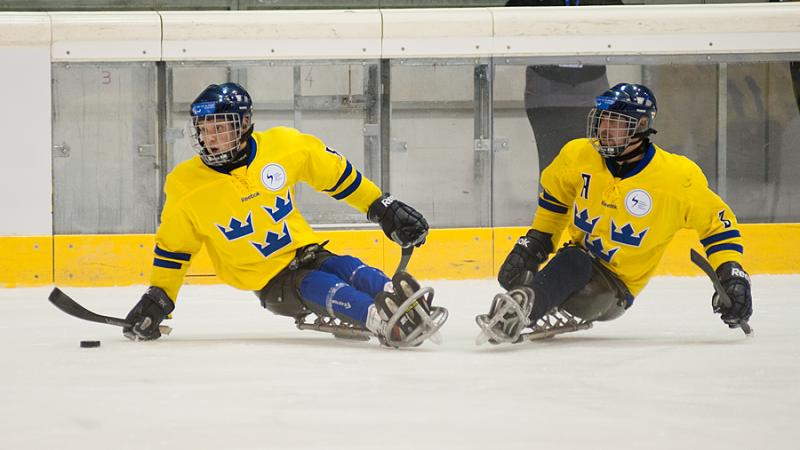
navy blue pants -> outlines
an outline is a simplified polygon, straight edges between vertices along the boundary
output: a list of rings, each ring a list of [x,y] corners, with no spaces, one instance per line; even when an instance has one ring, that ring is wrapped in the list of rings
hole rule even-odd
[[[612,273],[591,257],[586,249],[573,245],[560,249],[546,266],[536,274],[530,287],[534,290],[535,299],[530,318],[534,323],[554,307],[559,306],[569,312],[588,321],[598,320],[603,321],[612,320],[622,315],[632,304],[634,299],[625,285]]]

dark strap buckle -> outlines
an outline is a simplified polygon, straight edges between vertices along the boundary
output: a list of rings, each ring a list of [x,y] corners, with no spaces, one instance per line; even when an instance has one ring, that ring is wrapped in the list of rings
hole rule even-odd
[[[323,247],[329,243],[328,239],[319,244],[311,244],[298,250],[296,257],[287,266],[289,270],[296,270],[315,260],[319,252],[325,248]]]

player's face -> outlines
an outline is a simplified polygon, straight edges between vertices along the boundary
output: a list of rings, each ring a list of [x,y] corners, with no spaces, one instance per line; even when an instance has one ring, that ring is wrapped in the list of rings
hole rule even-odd
[[[629,123],[627,120],[617,117],[611,116],[607,114],[602,114],[600,120],[598,131],[598,136],[602,145],[604,146],[613,147],[625,145],[627,137],[629,136]]]
[[[229,151],[238,139],[236,129],[233,122],[229,120],[219,119],[211,119],[203,122],[198,125],[200,136],[205,145],[206,149],[212,154],[216,154],[222,152]]]
[[[622,155],[627,154],[633,151],[638,147],[642,140],[642,138],[637,136],[637,137],[631,139],[625,149],[622,153]],[[633,133],[643,129],[647,124],[646,118],[642,117],[637,123]],[[632,160],[633,161],[643,157],[641,154],[640,157]]]

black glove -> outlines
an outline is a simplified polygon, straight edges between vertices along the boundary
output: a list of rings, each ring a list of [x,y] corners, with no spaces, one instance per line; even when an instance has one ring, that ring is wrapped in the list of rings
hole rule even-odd
[[[134,341],[145,340],[153,340],[162,336],[158,325],[174,310],[175,304],[164,291],[164,290],[158,287],[151,286],[142,296],[140,300],[128,314],[125,320],[134,326],[122,328],[124,336]]]
[[[544,233],[533,229],[530,229],[525,236],[520,237],[515,245],[501,266],[498,276],[498,281],[504,289],[509,290],[524,284],[526,272],[536,273],[540,264],[544,262],[553,249],[552,242],[552,235],[548,233]]]
[[[741,321],[747,321],[752,314],[752,302],[750,278],[741,265],[736,262],[726,262],[719,266],[716,272],[721,284],[731,301],[731,305],[723,305],[716,292],[712,298],[712,304],[715,313],[721,313],[721,319],[731,328],[735,328],[739,325]]]
[[[386,192],[371,204],[367,213],[367,219],[374,223],[379,223],[386,236],[403,247],[418,246],[424,244],[429,228],[428,223],[420,213],[408,205],[396,199]]]

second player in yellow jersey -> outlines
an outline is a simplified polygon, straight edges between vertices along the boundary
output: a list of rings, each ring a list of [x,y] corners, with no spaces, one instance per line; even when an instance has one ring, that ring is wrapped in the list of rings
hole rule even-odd
[[[657,106],[654,94],[643,85],[620,83],[599,96],[587,119],[587,137],[569,141],[541,175],[542,190],[532,228],[520,238],[500,268],[497,281],[508,291],[495,297],[488,314],[478,316],[477,321],[482,330],[481,338],[495,343],[519,341],[525,328],[532,329],[525,336],[530,339],[589,327],[593,321],[607,321],[621,316],[633,303],[652,275],[668,244],[680,229],[689,228],[697,231],[707,255],[731,301],[730,305],[714,303],[723,321],[733,328],[745,324],[752,312],[750,280],[741,265],[743,246],[735,215],[729,206],[709,188],[706,178],[699,167],[687,158],[667,152],[650,142]],[[539,267],[556,248],[565,231],[570,242],[557,252],[540,272]]]

